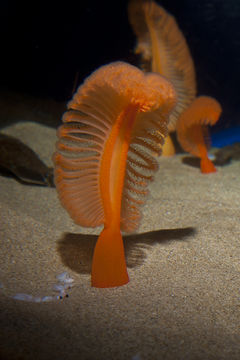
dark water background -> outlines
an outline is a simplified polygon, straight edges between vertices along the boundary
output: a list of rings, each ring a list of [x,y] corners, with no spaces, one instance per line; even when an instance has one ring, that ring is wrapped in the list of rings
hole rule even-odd
[[[112,1],[71,1],[57,2],[48,0],[31,2],[17,1],[1,1],[0,9],[1,53],[0,84],[1,89],[26,93],[36,96],[51,98],[60,101],[65,101],[69,100],[75,87],[81,83],[85,77],[98,67],[111,61],[124,60],[137,65],[137,60],[133,53],[135,38],[128,21],[126,0]],[[198,87],[198,93],[213,96],[222,104],[223,114],[214,131],[232,126],[240,125],[240,96],[239,92],[240,76],[240,0],[200,0],[165,1],[158,2],[174,15],[187,40],[195,63]]]

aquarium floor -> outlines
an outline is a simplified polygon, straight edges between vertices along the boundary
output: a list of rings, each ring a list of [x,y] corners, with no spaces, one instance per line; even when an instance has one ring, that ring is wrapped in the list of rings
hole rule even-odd
[[[178,155],[172,158],[159,158],[159,171],[150,187],[150,194],[144,207],[142,223],[137,233],[124,238],[130,283],[122,287],[110,289],[98,289],[90,287],[90,273],[92,252],[100,229],[84,229],[74,224],[60,204],[54,188],[22,185],[13,179],[0,176],[0,240],[1,244],[0,261],[0,359],[42,359],[131,360],[224,359],[238,360],[240,356],[240,228],[239,215],[240,193],[240,167],[237,161],[219,169],[216,174],[202,175],[199,169],[182,163],[183,155]],[[4,132],[18,137],[36,151],[44,162],[50,165],[56,137],[54,129],[30,122],[22,122],[3,129]],[[62,300],[35,302],[36,297],[54,296],[53,285],[57,282],[56,276],[65,271],[74,279],[73,286]],[[23,301],[12,299],[18,293],[33,295],[33,301]]]

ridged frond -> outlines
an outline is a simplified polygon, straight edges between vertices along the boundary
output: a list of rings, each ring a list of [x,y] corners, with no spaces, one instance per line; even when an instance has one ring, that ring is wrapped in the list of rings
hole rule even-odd
[[[57,152],[54,157],[55,165],[55,181],[61,202],[71,215],[75,222],[83,226],[90,226],[94,227],[103,223],[104,216],[99,187],[99,171],[100,161],[105,139],[109,130],[107,122],[103,124],[99,117],[99,113],[91,107],[91,112],[87,112],[85,103],[81,110],[70,110],[65,113],[63,117],[65,124],[61,126],[58,132],[59,140],[57,144]]]
[[[167,120],[163,121],[163,113],[161,109],[150,114],[140,114],[138,121],[142,124],[133,133],[129,149],[127,161],[125,181],[123,194],[121,218],[121,229],[126,232],[131,232],[137,229],[138,226],[141,219],[141,207],[144,203],[148,192],[148,183],[154,180],[154,175],[158,169],[158,165],[156,157],[161,154],[162,147],[167,131]],[[144,121],[141,121],[141,117],[144,117]]]

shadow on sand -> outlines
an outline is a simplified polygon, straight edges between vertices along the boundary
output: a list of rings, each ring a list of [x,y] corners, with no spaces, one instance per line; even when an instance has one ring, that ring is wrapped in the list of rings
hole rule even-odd
[[[191,227],[180,229],[158,230],[140,234],[128,235],[123,236],[125,251],[127,266],[131,268],[142,265],[147,257],[147,252],[146,250],[158,243],[167,243],[175,240],[182,241],[186,241],[189,236],[193,236],[196,230]],[[59,240],[57,249],[64,265],[76,272],[86,274],[91,273],[91,266],[94,248],[98,237],[97,235],[75,234],[71,233],[67,233]]]

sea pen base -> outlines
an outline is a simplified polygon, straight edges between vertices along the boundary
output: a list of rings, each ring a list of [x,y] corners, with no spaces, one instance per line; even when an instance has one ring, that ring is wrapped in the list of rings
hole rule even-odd
[[[116,287],[124,285],[128,283],[129,281],[125,259],[123,242],[121,233],[112,228],[103,229],[103,230],[99,237],[95,247],[92,266],[92,286],[101,288]]]

